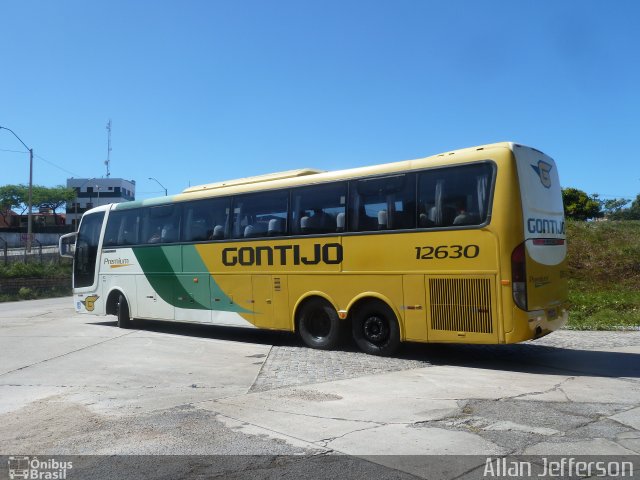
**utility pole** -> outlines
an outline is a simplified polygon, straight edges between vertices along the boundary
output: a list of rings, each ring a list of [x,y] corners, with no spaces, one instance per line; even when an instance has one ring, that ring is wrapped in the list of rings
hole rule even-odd
[[[31,252],[32,243],[33,227],[32,201],[33,179],[33,149],[29,147],[30,159],[29,184],[28,195],[28,216],[27,235],[27,239],[26,246],[27,254]]]
[[[32,201],[33,179],[33,149],[29,148],[22,140],[17,134],[10,129],[6,127],[0,126],[0,128],[8,131],[13,134],[15,138],[19,140],[22,145],[29,151],[30,157],[29,176],[28,199],[28,218],[27,231],[26,252],[31,253],[32,239]]]
[[[105,161],[106,169],[106,177],[109,178],[110,176],[110,154],[112,149],[111,146],[111,127],[112,123],[110,118],[109,120],[106,127],[106,128],[108,132],[108,139],[107,160]]]

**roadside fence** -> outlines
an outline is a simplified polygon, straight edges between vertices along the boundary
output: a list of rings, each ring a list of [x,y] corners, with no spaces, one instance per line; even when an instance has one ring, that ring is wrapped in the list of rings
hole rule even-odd
[[[44,245],[34,237],[30,253],[26,252],[26,247],[14,248],[9,248],[7,241],[0,237],[0,264],[6,265],[13,262],[17,262],[30,263],[34,262],[41,263],[50,263],[52,262],[61,263],[65,260],[59,254],[59,249],[57,245]]]

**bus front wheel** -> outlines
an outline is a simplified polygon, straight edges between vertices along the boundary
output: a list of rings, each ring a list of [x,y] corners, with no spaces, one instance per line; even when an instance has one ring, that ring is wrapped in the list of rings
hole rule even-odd
[[[380,301],[370,301],[357,309],[354,313],[352,321],[352,334],[355,341],[360,350],[368,354],[383,356],[387,356],[392,354],[396,351],[400,344],[400,332],[396,316],[388,305]]]
[[[339,344],[342,338],[343,322],[341,322],[335,310],[329,303],[322,299],[316,298],[308,301],[303,305],[300,311],[298,325],[299,334],[305,344],[312,348],[325,350],[333,348]]]
[[[128,304],[123,294],[119,294],[119,295],[116,307],[117,323],[118,327],[123,328],[129,328],[131,325],[130,315],[129,308]]]

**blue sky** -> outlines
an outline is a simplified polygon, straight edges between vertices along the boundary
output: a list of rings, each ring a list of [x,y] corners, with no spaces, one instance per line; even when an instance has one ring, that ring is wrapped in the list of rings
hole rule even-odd
[[[640,2],[634,1],[343,1],[63,1],[1,0],[0,5],[0,125],[13,129],[35,152],[34,183],[48,185],[64,184],[67,177],[104,177],[107,152],[106,122],[112,120],[111,176],[136,180],[139,199],[163,194],[159,186],[147,177],[156,177],[172,194],[192,185],[302,167],[330,170],[421,157],[457,148],[508,140],[537,147],[557,160],[562,184],[605,196],[634,198],[640,191],[640,168],[636,145],[640,132]],[[0,184],[28,182],[28,154],[7,131],[0,131]]]

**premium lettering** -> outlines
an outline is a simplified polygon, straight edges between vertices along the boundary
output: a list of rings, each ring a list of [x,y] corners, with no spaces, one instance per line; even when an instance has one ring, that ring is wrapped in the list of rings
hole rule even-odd
[[[130,260],[126,258],[124,259],[118,258],[114,259],[110,259],[105,257],[104,260],[104,265],[117,265],[121,266],[124,265],[128,265],[130,264]]]

